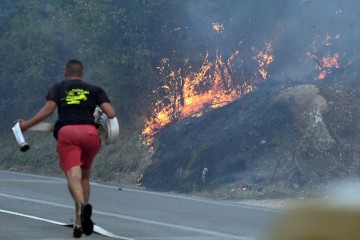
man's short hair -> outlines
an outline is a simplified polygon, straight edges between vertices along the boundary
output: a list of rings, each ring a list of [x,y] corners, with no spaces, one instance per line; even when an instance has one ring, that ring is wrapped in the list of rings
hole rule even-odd
[[[75,59],[72,59],[68,61],[65,67],[67,77],[68,76],[82,76],[83,72],[83,65],[80,61]]]

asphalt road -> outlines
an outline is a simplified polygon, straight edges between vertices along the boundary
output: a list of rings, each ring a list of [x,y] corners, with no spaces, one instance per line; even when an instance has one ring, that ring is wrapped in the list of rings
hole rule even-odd
[[[211,200],[176,194],[169,194],[124,188],[120,191],[118,186],[110,186],[92,183],[91,202],[93,206],[93,220],[96,224],[95,233],[88,237],[84,236],[83,239],[104,239],[149,240],[253,240],[266,239],[266,233],[278,214],[276,210],[245,205],[232,202]],[[72,229],[65,225],[73,223],[73,202],[67,190],[66,182],[64,179],[0,171],[0,239],[13,240],[28,239],[71,239]]]

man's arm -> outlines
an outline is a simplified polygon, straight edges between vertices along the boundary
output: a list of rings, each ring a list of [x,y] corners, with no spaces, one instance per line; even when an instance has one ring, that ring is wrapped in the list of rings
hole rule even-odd
[[[49,117],[54,111],[55,110],[57,106],[56,102],[50,100],[45,103],[45,104],[31,119],[27,120],[16,120],[20,122],[20,127],[23,132],[33,126]]]
[[[116,112],[115,110],[109,102],[105,102],[101,104],[100,107],[102,110],[106,115],[109,119],[114,118],[116,116]]]

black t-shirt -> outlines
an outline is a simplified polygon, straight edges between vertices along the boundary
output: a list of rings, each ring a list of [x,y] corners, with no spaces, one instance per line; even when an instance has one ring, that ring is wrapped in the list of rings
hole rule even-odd
[[[89,84],[80,80],[65,80],[61,82],[53,85],[49,90],[46,100],[51,100],[57,103],[58,111],[58,119],[55,124],[54,131],[54,137],[57,138],[57,134],[60,128],[66,125],[83,124],[90,124],[98,127],[94,120],[94,114],[95,108],[105,102],[111,102],[103,89],[97,86]]]

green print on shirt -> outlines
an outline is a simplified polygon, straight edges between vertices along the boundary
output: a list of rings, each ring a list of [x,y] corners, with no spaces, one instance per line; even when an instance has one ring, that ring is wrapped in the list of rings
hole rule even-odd
[[[81,101],[86,101],[87,99],[86,95],[90,92],[82,89],[72,89],[71,91],[67,93],[67,95],[65,99],[68,105],[73,104],[80,104]]]

